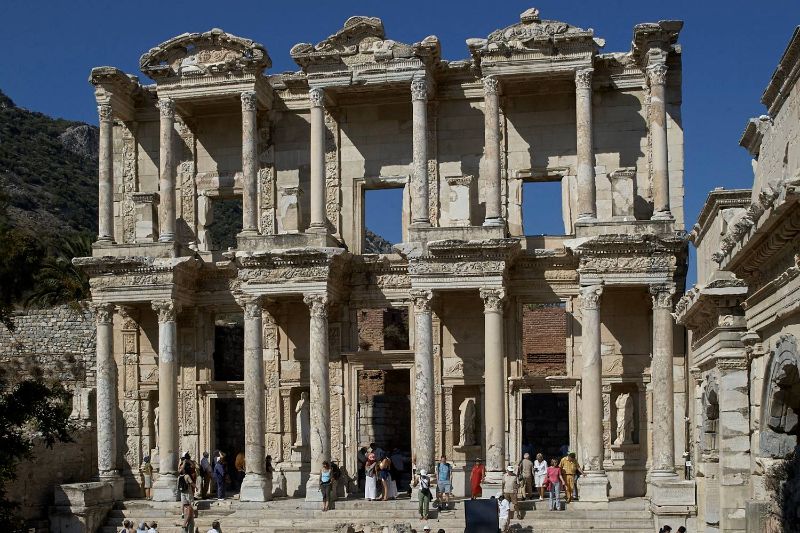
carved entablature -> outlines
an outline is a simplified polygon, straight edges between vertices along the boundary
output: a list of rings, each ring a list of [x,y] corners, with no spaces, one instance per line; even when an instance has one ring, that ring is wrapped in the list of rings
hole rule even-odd
[[[408,271],[415,286],[461,283],[479,288],[485,284],[501,283],[507,273],[507,268],[520,252],[520,242],[516,239],[488,239],[479,241],[446,240],[432,241],[427,244],[427,254],[408,256]]]
[[[584,29],[559,21],[540,19],[538,8],[531,8],[521,14],[519,22],[493,32],[486,38],[472,38],[465,41],[475,64],[481,67],[484,74],[511,74],[551,70],[560,67],[566,70],[580,66],[591,66],[592,59],[598,47],[603,45],[602,41],[595,41],[593,29]]]
[[[117,68],[108,66],[94,67],[89,75],[89,81],[95,88],[95,97],[99,106],[110,106],[113,117],[125,121],[134,120],[136,102],[146,97],[140,85],[136,76],[126,74]]]
[[[745,282],[726,272],[716,272],[717,278],[702,286],[695,286],[684,294],[675,306],[675,311],[673,315],[677,323],[685,326],[692,331],[692,346],[700,346],[706,339],[708,334],[719,329],[744,329],[746,325],[742,303],[747,296],[748,288]]]
[[[352,291],[362,290],[369,291],[377,290],[384,292],[394,290],[407,291],[411,286],[411,279],[408,273],[408,266],[405,260],[392,260],[385,256],[374,257],[370,256],[354,256],[351,261],[349,278]]]
[[[299,43],[293,46],[289,54],[308,76],[309,83],[327,86],[344,86],[352,84],[376,84],[397,81],[410,80],[415,72],[433,66],[440,61],[441,49],[437,36],[429,36],[419,42],[409,45],[386,38],[382,21],[375,17],[354,16],[348,19],[342,28],[333,35],[315,45],[308,43]]]
[[[746,149],[754,159],[758,159],[764,134],[772,126],[772,119],[767,115],[762,115],[758,117],[749,119],[746,127],[739,141],[739,145]]]
[[[582,284],[647,284],[670,283],[678,272],[679,265],[684,265],[687,252],[687,244],[685,239],[678,235],[644,235],[608,234],[593,238],[577,247],[575,251],[580,257],[580,264],[578,270]]]
[[[346,273],[348,254],[339,248],[324,248],[318,249],[301,249],[278,250],[274,252],[239,253],[231,260],[238,269],[238,278],[241,288],[248,287],[251,293],[267,294],[285,292],[293,292],[304,293],[311,290],[325,292],[329,288],[342,287]]]
[[[89,279],[93,299],[128,301],[146,301],[156,298],[167,297],[195,289],[200,263],[197,259],[190,257],[163,259],[148,257],[80,257],[72,260],[74,265],[85,272]]]
[[[529,250],[524,251],[513,264],[509,276],[512,282],[518,282],[523,285],[535,281],[540,280],[549,284],[570,285],[576,285],[579,279],[577,271],[579,264],[578,257],[566,250],[542,249]]]

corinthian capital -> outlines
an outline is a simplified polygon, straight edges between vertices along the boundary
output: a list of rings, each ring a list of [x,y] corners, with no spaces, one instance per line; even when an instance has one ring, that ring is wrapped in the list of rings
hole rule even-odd
[[[262,317],[263,303],[263,298],[259,296],[249,295],[241,295],[236,297],[236,301],[244,309],[244,319],[256,319]]]
[[[113,113],[111,105],[107,104],[102,104],[97,106],[97,108],[100,122],[107,121],[111,121],[113,117]]]
[[[502,310],[504,304],[505,294],[505,290],[501,288],[482,288],[480,291],[480,296],[484,302],[484,312],[498,312]]]
[[[424,289],[411,289],[409,292],[416,313],[431,312],[432,291]]]
[[[499,88],[499,81],[496,76],[492,75],[482,77],[482,82],[485,95],[497,95]]]
[[[255,111],[257,107],[257,100],[255,91],[243,91],[240,96],[242,105],[242,111]]]
[[[411,81],[411,86],[412,100],[427,100],[428,96],[428,87],[426,79],[423,77],[416,77]]]
[[[602,296],[603,289],[601,285],[591,285],[589,286],[581,287],[580,292],[580,308],[586,310],[595,310],[599,309],[601,294]]]
[[[304,303],[309,307],[310,313],[312,318],[327,318],[328,314],[328,305],[329,301],[327,295],[323,294],[306,294],[303,299]]]
[[[99,325],[102,324],[111,324],[115,308],[114,304],[108,303],[93,303],[91,306],[95,314],[96,323]]]
[[[666,81],[666,77],[668,68],[665,63],[656,63],[647,67],[647,73],[650,85],[664,85]]]
[[[576,71],[575,76],[575,83],[577,89],[592,89],[593,68],[584,68]]]
[[[324,96],[324,90],[318,87],[314,87],[309,90],[309,97],[310,103],[312,107],[319,107],[323,106]]]
[[[176,315],[178,310],[178,306],[174,300],[159,300],[150,302],[154,311],[158,312],[158,320],[160,323],[172,321],[176,321]]]
[[[653,309],[661,308],[662,309],[672,310],[673,306],[673,296],[676,290],[675,285],[673,284],[666,284],[662,285],[652,285],[648,288],[652,297]]]
[[[167,118],[174,119],[175,113],[175,105],[174,101],[170,98],[160,98],[157,104],[162,118]]]

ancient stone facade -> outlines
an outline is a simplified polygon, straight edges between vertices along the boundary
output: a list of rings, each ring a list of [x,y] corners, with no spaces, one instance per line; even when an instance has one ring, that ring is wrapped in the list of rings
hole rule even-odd
[[[378,18],[352,17],[336,33],[316,45],[301,43],[290,50],[299,72],[267,75],[270,59],[263,45],[217,30],[183,34],[153,48],[140,58],[141,71],[156,82],[149,86],[112,67],[98,67],[91,72],[100,115],[100,230],[93,256],[74,261],[91,276],[92,301],[97,305],[98,412],[123,421],[98,425],[98,475],[128,496],[141,495],[140,463],[144,454],[158,457],[154,499],[174,500],[178,450],[200,452],[217,448],[218,405],[243,399],[247,470],[241,500],[267,500],[273,491],[260,459],[269,454],[286,477],[289,495],[320,499],[317,483],[321,460],[334,459],[355,473],[360,436],[376,434],[359,430],[360,371],[386,371],[406,386],[410,415],[404,421],[415,466],[429,468],[442,452],[454,461],[456,493],[467,492],[466,474],[477,457],[486,460],[488,486],[496,486],[506,465],[518,462],[523,446],[524,404],[537,395],[562,395],[562,443],[577,452],[582,465],[581,500],[602,505],[611,497],[650,495],[655,514],[674,513],[684,522],[694,513],[694,483],[682,479],[687,396],[683,336],[670,315],[674,298],[683,290],[687,247],[683,237],[683,151],[679,20],[636,25],[630,51],[606,54],[593,31],[542,18],[531,8],[510,26],[467,41],[468,60],[444,61],[435,35],[408,45],[388,38]],[[522,331],[526,307],[547,304],[563,308],[563,363],[557,374],[527,373]],[[402,241],[391,254],[364,254],[364,192],[380,188],[403,189]],[[563,235],[525,236],[522,221],[523,183],[561,182]],[[243,331],[242,380],[216,380],[215,331],[225,316],[237,315]],[[235,249],[219,250],[208,236],[215,201],[241,200],[242,218]],[[379,309],[407,312],[407,349],[389,349],[374,331]],[[306,436],[303,409],[307,408],[310,430]]]

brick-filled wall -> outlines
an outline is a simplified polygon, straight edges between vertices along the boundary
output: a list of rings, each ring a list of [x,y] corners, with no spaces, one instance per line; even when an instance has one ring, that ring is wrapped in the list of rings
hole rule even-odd
[[[369,309],[359,309],[357,314],[358,336],[358,345],[360,350],[380,351],[384,349],[383,333],[384,321],[383,313],[385,309],[379,308],[371,308]]]
[[[563,304],[526,304],[523,308],[522,347],[526,374],[538,376],[566,375],[566,311]]]

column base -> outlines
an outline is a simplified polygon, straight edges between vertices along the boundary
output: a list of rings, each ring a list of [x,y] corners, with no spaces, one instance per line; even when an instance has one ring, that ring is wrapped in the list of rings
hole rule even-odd
[[[254,229],[244,229],[236,235],[238,236],[236,237],[254,237],[259,235],[259,234],[258,230],[253,228]]]
[[[306,482],[305,495],[305,501],[310,502],[323,502],[322,492],[320,488],[320,474],[310,474],[308,481]]]
[[[503,481],[504,471],[487,471],[485,477],[484,481],[481,485],[483,496],[487,498],[495,496],[497,492],[502,492],[503,486]]]
[[[422,220],[424,221],[413,221],[411,224],[411,228],[426,228],[431,227],[430,221],[426,220]]]
[[[124,480],[120,474],[116,472],[102,473],[97,476],[97,481],[111,485],[112,493],[112,497],[114,501],[120,501],[124,500]]]
[[[505,222],[502,218],[498,217],[499,218],[486,218],[482,225],[484,227],[500,227],[504,226]]]
[[[669,210],[665,211],[654,212],[652,216],[651,215],[651,220],[674,220],[673,216]]]
[[[595,214],[591,213],[586,213],[582,214],[579,214],[575,222],[583,224],[584,223],[592,223],[597,222],[597,218]]]
[[[681,508],[694,507],[696,504],[695,489],[695,482],[692,480],[684,480],[680,478],[674,472],[670,474],[665,474],[658,472],[652,472],[650,481],[651,504],[654,508],[665,512],[665,514],[671,514],[676,508]]]
[[[263,474],[247,473],[242,483],[240,490],[240,501],[246,501],[263,502],[272,500],[272,481],[268,479]]]
[[[177,475],[173,473],[168,473],[157,476],[159,477],[154,482],[152,488],[152,501],[172,502],[179,501],[179,493],[177,485]]]
[[[578,481],[578,492],[581,502],[609,502],[609,482],[605,472],[602,473],[582,475]]]
[[[307,228],[307,233],[322,234],[326,234],[328,233],[328,229],[325,224],[320,225],[316,225],[312,224]]]

